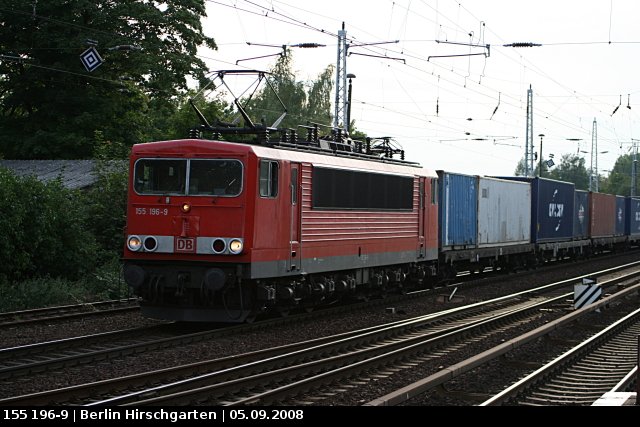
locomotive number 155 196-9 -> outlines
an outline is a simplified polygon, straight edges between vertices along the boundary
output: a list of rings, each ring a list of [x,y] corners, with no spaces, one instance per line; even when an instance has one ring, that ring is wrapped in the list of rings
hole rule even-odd
[[[136,215],[140,215],[161,216],[167,216],[169,212],[169,208],[146,208],[142,207],[144,208],[135,208],[135,211]]]

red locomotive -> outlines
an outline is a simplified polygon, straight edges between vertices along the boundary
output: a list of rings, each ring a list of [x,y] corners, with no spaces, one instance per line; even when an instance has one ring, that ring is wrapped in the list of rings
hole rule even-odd
[[[386,139],[357,144],[338,134],[329,139],[319,138],[317,127],[308,127],[308,137],[303,143],[285,132],[279,143],[269,141],[270,129],[247,121],[249,126],[239,128],[203,126],[218,135],[244,134],[256,135],[251,144],[193,138],[135,145],[131,152],[124,276],[127,283],[141,299],[143,315],[156,318],[192,321],[244,322],[267,310],[285,312],[295,308],[310,308],[348,296],[364,296],[422,281],[426,276],[435,274],[438,254],[436,187],[437,175],[413,163],[392,158],[395,152]]]

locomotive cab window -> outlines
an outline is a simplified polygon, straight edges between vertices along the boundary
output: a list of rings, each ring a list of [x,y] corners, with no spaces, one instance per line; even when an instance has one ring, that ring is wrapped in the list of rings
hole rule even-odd
[[[242,164],[239,160],[221,159],[215,159],[199,160],[194,159],[190,160],[189,179],[189,195],[210,195],[226,197],[233,197],[240,194],[242,187]]]
[[[239,160],[227,159],[140,159],[135,163],[134,176],[134,189],[138,194],[147,195],[165,194],[172,195],[208,195],[232,197],[239,195],[242,189],[243,166]]]
[[[140,194],[184,194],[185,191],[187,160],[159,159],[140,159],[135,163],[134,178],[134,187],[136,192]]]
[[[260,160],[259,183],[259,193],[261,197],[275,198],[278,193],[278,177],[279,165],[277,161],[269,160]]]

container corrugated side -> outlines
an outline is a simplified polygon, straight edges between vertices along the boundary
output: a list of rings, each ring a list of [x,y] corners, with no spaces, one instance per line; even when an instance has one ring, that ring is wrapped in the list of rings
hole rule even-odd
[[[440,230],[439,243],[442,249],[450,249],[475,248],[477,231],[477,176],[459,174],[442,171],[438,171],[439,181],[439,226]]]
[[[640,198],[634,197],[626,197],[626,213],[625,234],[631,236],[636,236],[640,235]]]
[[[485,177],[479,177],[478,194],[478,234],[477,241],[478,247],[488,247],[502,245],[510,245],[530,243],[531,233],[531,184],[527,182],[512,181]]]
[[[601,237],[612,237],[615,233],[615,223],[616,201],[616,196],[603,193],[590,192],[589,196],[590,216],[590,237],[594,238]]]
[[[573,236],[575,240],[587,239],[589,235],[589,195],[588,191],[580,190],[575,190],[574,207]]]
[[[541,178],[535,178],[532,182],[532,240],[535,242],[549,242],[569,240],[573,238],[573,229],[575,185],[571,183]]]

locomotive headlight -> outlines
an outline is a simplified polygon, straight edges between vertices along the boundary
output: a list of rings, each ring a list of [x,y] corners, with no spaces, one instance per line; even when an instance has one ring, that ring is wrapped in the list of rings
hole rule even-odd
[[[135,252],[140,250],[142,246],[142,242],[140,238],[134,235],[129,237],[127,241],[127,245],[130,250]]]
[[[229,251],[233,254],[238,254],[242,251],[243,247],[243,243],[242,240],[238,239],[231,239],[229,242]]]
[[[143,243],[145,250],[151,252],[156,250],[158,246],[158,241],[155,237],[151,236],[147,236],[144,240],[144,243]]]
[[[219,238],[216,238],[212,243],[212,249],[215,254],[220,254],[224,252],[226,248],[226,243],[223,239]]]
[[[189,213],[191,209],[191,204],[188,202],[183,202],[181,206],[181,211],[186,214],[187,213]]]

